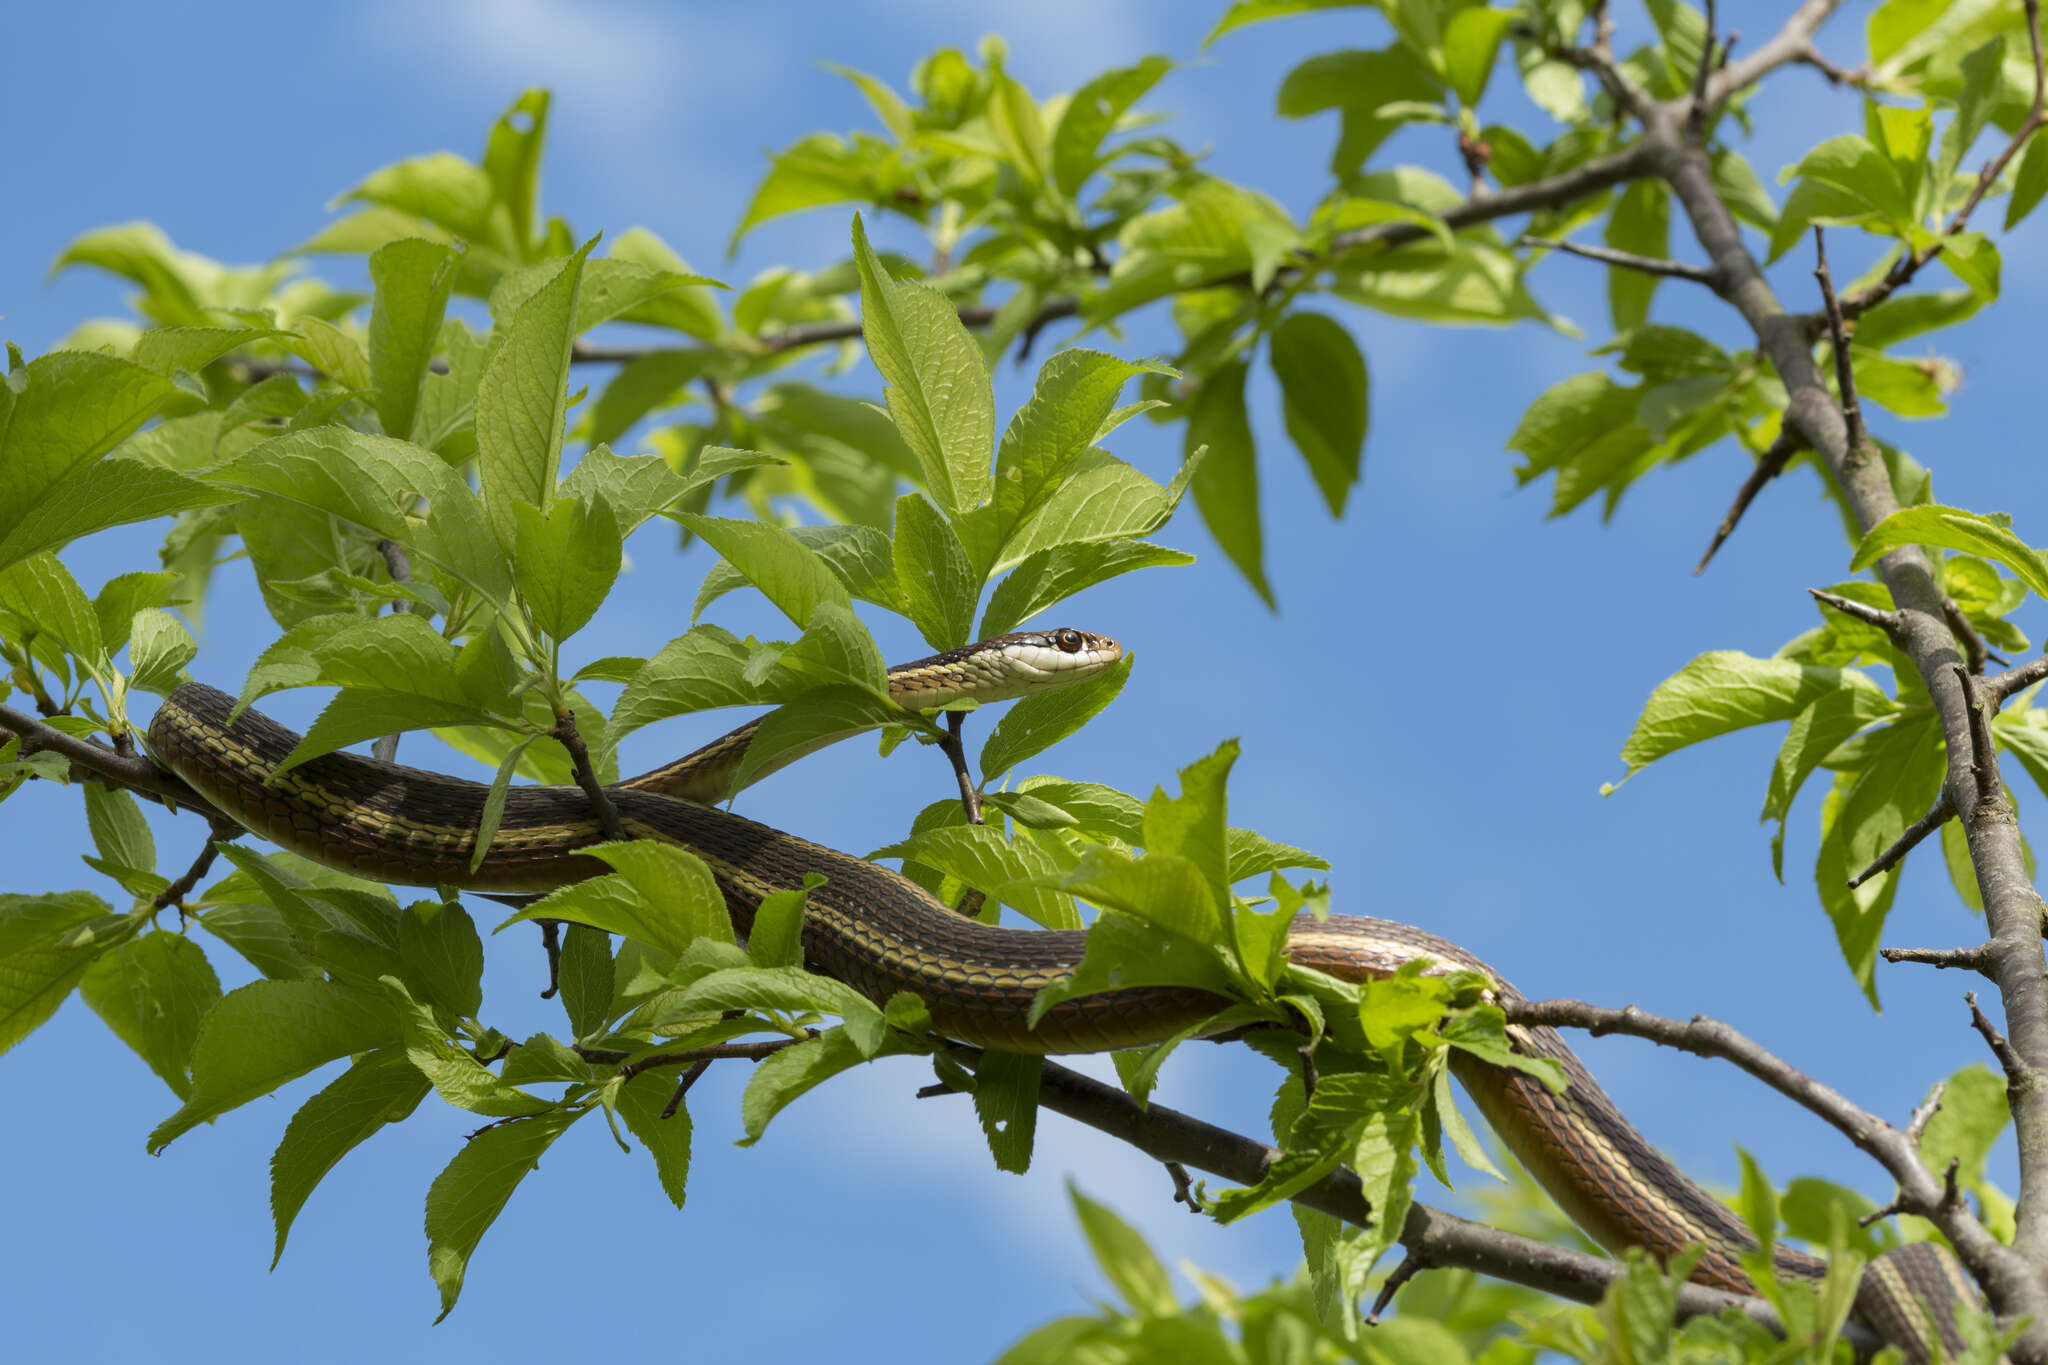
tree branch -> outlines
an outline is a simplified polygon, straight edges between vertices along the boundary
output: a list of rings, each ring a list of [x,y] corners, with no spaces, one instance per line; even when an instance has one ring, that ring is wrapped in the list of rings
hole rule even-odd
[[[183,914],[183,900],[189,896],[210,870],[219,853],[219,845],[241,833],[241,827],[231,822],[215,821],[210,824],[209,836],[187,871],[171,883],[152,900],[152,909],[158,911],[176,905]]]
[[[1710,113],[1734,93],[1755,83],[1771,71],[1790,62],[1807,60],[1817,54],[1812,42],[1813,35],[1839,6],[1842,0],[1805,0],[1791,15],[1778,33],[1740,61],[1731,63],[1709,77],[1702,95]]]
[[[396,584],[410,583],[412,579],[409,557],[405,549],[395,541],[388,538],[379,538],[377,548],[385,561],[390,578]],[[376,738],[372,745],[372,757],[384,762],[395,762],[401,735],[396,732]],[[392,614],[410,614],[414,604],[405,598],[392,602]]]
[[[586,746],[580,735],[573,713],[565,709],[557,712],[552,735],[569,753],[577,784],[587,796],[600,825],[608,839],[622,841],[628,838],[610,798],[597,778]]]
[[[1944,791],[1926,813],[1910,826],[1866,867],[1848,879],[1847,886],[1852,890],[1895,866],[1916,846],[1955,814]]]
[[[1933,966],[1939,969],[1951,968],[1973,970],[1988,976],[1991,962],[1990,945],[1982,944],[1973,947],[1944,950],[1903,948],[1880,949],[1880,956],[1890,963],[1913,963]]]
[[[1142,1108],[1122,1091],[1047,1060],[1041,1077],[1040,1105],[1125,1142],[1158,1161],[1179,1163],[1246,1185],[1255,1184],[1281,1153],[1275,1148],[1157,1104]],[[1626,1273],[1619,1262],[1487,1227],[1418,1202],[1410,1206],[1398,1240],[1429,1266],[1468,1269],[1577,1302],[1596,1302],[1609,1284]],[[1341,1168],[1293,1196],[1295,1202],[1358,1226],[1372,1226],[1372,1210],[1354,1173]],[[1687,1284],[1677,1290],[1680,1318],[1716,1314],[1732,1307],[1782,1336],[1784,1330],[1771,1307],[1761,1300]],[[956,1047],[949,1053],[971,1069],[980,1055],[975,1049]],[[1862,1328],[1851,1327],[1860,1350],[1874,1350],[1879,1343]]]
[[[1502,1002],[1509,1022],[1558,1028],[1581,1028],[1596,1036],[1617,1033],[1644,1038],[1672,1048],[1729,1062],[1828,1122],[1881,1164],[1898,1184],[1900,1208],[1927,1218],[1940,1228],[1966,1266],[1984,1282],[2016,1271],[2014,1251],[1997,1240],[1966,1206],[1946,1200],[1944,1184],[1927,1167],[1916,1144],[1907,1134],[1772,1054],[1725,1023],[1701,1016],[1685,1021],[1651,1015],[1632,1006],[1617,1010],[1568,999]]]
[[[1813,232],[1816,249],[1815,277],[1822,292],[1833,361],[1836,372],[1838,399],[1845,424],[1847,444],[1852,452],[1860,450],[1865,442],[1866,434],[1855,386],[1852,360],[1842,311],[1834,289],[1826,255],[1823,228],[1815,225]]]
[[[2044,123],[2048,123],[2048,65],[2044,65],[2041,29],[2040,0],[2023,0],[2034,68],[2034,95],[2029,111],[2003,149],[1982,168],[1962,206],[1932,242],[1922,248],[1906,253],[1881,279],[1843,302],[1844,313],[1851,318],[1857,317],[1911,281],[1920,270],[1943,252],[1947,239],[1966,230],[1969,219],[2011,161]]]
[[[2011,669],[2007,672],[1984,681],[1982,692],[1995,708],[2001,705],[2013,695],[2039,682],[2048,677],[2048,657],[2042,657]]]
[[[1534,247],[1551,250],[1654,276],[1680,279],[1713,287],[1717,278],[1711,269],[1665,259],[1649,257],[1605,247],[1578,244],[1567,240],[1537,237],[1524,234],[1514,244],[1519,247]]]
[[[8,707],[0,705],[0,743],[16,735],[23,740],[23,752],[52,751],[72,760],[75,776],[132,792],[172,808],[187,810],[239,827],[180,778],[140,755],[124,755],[97,741],[75,737]]]
[[[1765,485],[1780,475],[1795,455],[1805,448],[1804,438],[1793,426],[1784,423],[1777,438],[1763,454],[1739,489],[1728,511],[1717,528],[1711,543],[1694,570],[1695,575],[1701,573],[1735,529],[1750,504]]]

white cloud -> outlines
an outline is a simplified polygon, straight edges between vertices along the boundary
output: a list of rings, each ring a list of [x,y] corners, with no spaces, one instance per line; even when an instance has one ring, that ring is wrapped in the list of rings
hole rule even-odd
[[[565,134],[578,161],[644,177],[650,156],[664,150],[665,133],[679,122],[692,86],[689,55],[676,28],[657,12],[578,0],[460,0],[431,6],[391,1],[372,28],[404,61],[435,77],[479,92],[500,106],[526,87],[551,88],[558,122],[550,139],[561,150]]]

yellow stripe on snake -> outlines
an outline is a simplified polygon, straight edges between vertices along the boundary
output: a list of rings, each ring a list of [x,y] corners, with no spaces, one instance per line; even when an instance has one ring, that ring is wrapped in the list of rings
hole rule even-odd
[[[820,872],[829,880],[810,895],[802,936],[806,961],[881,1003],[900,990],[920,996],[943,1036],[1001,1050],[1034,1053],[1086,1053],[1160,1042],[1216,1012],[1218,998],[1193,988],[1134,987],[1063,1001],[1027,1025],[1035,994],[1079,966],[1086,934],[991,925],[963,917],[896,872],[718,809],[756,726],[745,726],[674,763],[607,789],[628,836],[670,841],[699,855],[713,872],[742,937],[763,897]],[[586,796],[578,787],[512,787],[497,834],[475,873],[468,866],[488,789],[477,783],[337,752],[272,776],[299,736],[252,710],[231,719],[233,700],[206,685],[186,684],[155,715],[148,734],[155,757],[249,830],[319,863],[379,881],[500,893],[543,892],[611,869],[578,850],[605,839]],[[1560,1062],[1570,1083],[1561,1095],[1525,1075],[1459,1055],[1457,1074],[1495,1131],[1576,1223],[1606,1248],[1642,1247],[1661,1260],[1703,1243],[1693,1281],[1742,1294],[1755,1292],[1739,1258],[1757,1245],[1742,1221],[1665,1159],[1631,1126],[1553,1029],[1510,1026],[1517,1051]],[[1073,629],[1009,635],[890,670],[892,694],[909,709],[1012,698],[1098,673],[1123,656],[1116,642]],[[1886,1253],[1864,1271],[1856,1316],[1918,1361],[1954,1348],[1952,1306],[1976,1300],[1959,1266],[1939,1247],[1922,1242]],[[1302,916],[1293,921],[1287,948],[1292,961],[1353,982],[1388,975],[1419,959],[1484,975],[1502,1002],[1521,998],[1497,972],[1461,947],[1415,928],[1375,918]],[[1826,1262],[1781,1245],[1774,1256],[1781,1277],[1818,1280]],[[756,778],[839,736],[782,755]]]

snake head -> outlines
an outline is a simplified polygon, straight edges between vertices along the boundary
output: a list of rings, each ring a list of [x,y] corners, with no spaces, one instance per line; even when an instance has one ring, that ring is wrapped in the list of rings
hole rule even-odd
[[[1046,630],[1014,632],[894,668],[890,672],[891,687],[903,704],[918,709],[940,706],[962,698],[985,704],[1013,699],[1095,677],[1124,658],[1124,647],[1111,637],[1067,627]]]

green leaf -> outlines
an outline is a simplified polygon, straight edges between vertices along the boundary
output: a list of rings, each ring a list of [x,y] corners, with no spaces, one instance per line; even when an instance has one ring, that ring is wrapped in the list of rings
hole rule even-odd
[[[1827,140],[1812,149],[1786,174],[1818,182],[1845,194],[1885,216],[1891,225],[1904,231],[1915,222],[1912,203],[1893,165],[1866,137],[1842,135]]]
[[[1010,539],[998,564],[1014,564],[1038,551],[1058,545],[1144,537],[1163,527],[1178,507],[1202,461],[1191,457],[1166,488],[1131,466],[1104,453],[1092,451],[1075,461],[1065,480]]]
[[[1862,570],[1899,545],[1912,544],[1966,552],[1996,561],[2010,569],[2036,594],[2048,597],[2048,560],[2010,532],[2010,518],[1999,515],[1988,516],[1936,504],[1907,507],[1885,518],[1862,539],[1851,562],[1852,569]]]
[[[1358,480],[1369,417],[1369,389],[1365,360],[1347,331],[1332,319],[1318,313],[1292,312],[1271,335],[1269,357],[1282,391],[1284,424],[1306,463],[1333,516],[1342,517],[1349,492]],[[1491,13],[1495,11],[1467,10],[1460,15]]]
[[[0,895],[0,1055],[48,1020],[99,955],[120,941],[123,931],[94,932],[94,921],[110,922],[112,909],[97,896],[81,891],[35,895]]]
[[[654,1076],[635,1077],[637,1084],[627,1083],[618,1090],[614,1104],[630,1131],[642,1143],[655,1163],[657,1176],[665,1194],[679,1210],[684,1205],[691,1150],[692,1126],[687,1109],[678,1104],[673,1113],[664,1113],[674,1086],[659,1083],[668,1074],[665,1068]]]
[[[1951,1159],[1959,1161],[1957,1176],[1963,1188],[1972,1189],[1984,1182],[1984,1163],[1992,1146],[2012,1119],[2005,1080],[1979,1064],[1968,1064],[1948,1078],[1938,1111],[1928,1122],[1920,1143],[1921,1153],[1931,1170],[1943,1171]]]
[[[100,460],[71,474],[31,503],[0,503],[0,569],[45,550],[53,550],[100,530],[231,501],[232,495],[174,471],[129,458],[116,457]],[[7,475],[0,471],[0,487],[5,485]]]
[[[343,1157],[382,1128],[409,1116],[431,1088],[402,1052],[394,1048],[383,1048],[363,1054],[341,1075],[302,1105],[291,1119],[271,1160],[271,1204],[276,1231],[272,1269],[278,1264],[295,1217],[318,1184]]]
[[[1972,292],[1982,303],[1996,302],[2000,291],[2001,259],[1997,246],[1981,232],[1967,231],[1944,238],[1941,260]]]
[[[55,555],[43,552],[0,571],[0,611],[10,612],[20,621],[24,636],[29,632],[50,636],[87,670],[104,676],[108,665],[96,612],[75,580]]]
[[[1945,769],[1940,723],[1923,716],[1901,720],[1858,743],[1859,764],[1837,772],[1834,787],[1822,809],[1822,834],[1814,871],[1821,899],[1831,919],[1845,960],[1874,1008],[1878,1008],[1874,971],[1878,942],[1902,873],[1897,866],[1850,890],[1847,879],[1866,867],[1924,813],[1941,789]]]
[[[1810,774],[1855,734],[1896,711],[1896,704],[1875,687],[1850,686],[1823,693],[1792,717],[1792,722],[1774,765],[1761,819],[1779,821],[1772,843],[1774,870],[1782,882],[1782,860],[1786,823],[1794,799]]]
[[[1117,910],[1197,944],[1214,945],[1223,942],[1223,927],[1205,867],[1185,856],[1149,853],[1139,859],[1109,848],[1091,849],[1065,881],[1068,888],[1100,908]]]
[[[1734,651],[1716,651],[1699,656],[1655,689],[1620,754],[1631,775],[1657,760],[1689,745],[1743,728],[1791,719],[1826,694],[1851,687],[1879,691],[1869,677],[1856,671],[1804,665],[1781,659],[1760,659]]]
[[[607,933],[589,926],[571,923],[564,928],[558,977],[561,998],[575,1038],[582,1039],[598,1034],[610,1017],[615,991],[614,961]]]
[[[127,642],[135,613],[162,606],[170,602],[178,589],[179,575],[174,573],[138,571],[118,575],[108,581],[93,599],[93,607],[99,622],[102,641],[109,653],[119,650]]]
[[[1217,542],[1269,609],[1277,607],[1265,575],[1255,446],[1246,411],[1244,393],[1247,365],[1240,360],[1223,367],[1205,379],[1190,410],[1184,437],[1184,449],[1187,459],[1206,449],[1192,482],[1195,504]]]
[[[560,265],[549,282],[519,305],[482,374],[476,396],[477,468],[487,510],[501,544],[512,545],[516,531],[514,507],[523,502],[546,512],[555,493],[567,407],[567,381],[580,286],[592,239]]]
[[[1013,631],[1036,615],[1095,584],[1131,571],[1160,566],[1180,566],[1195,563],[1193,555],[1132,539],[1061,544],[1027,555],[995,588],[983,616],[977,637],[985,639]]]
[[[474,874],[488,852],[500,827],[511,780],[527,750],[538,736],[528,736],[509,747],[500,762],[489,789],[479,819],[469,865],[470,872]]]
[[[560,888],[507,918],[494,932],[524,920],[560,919],[578,922],[679,954],[700,937],[731,945],[735,940],[725,902],[709,869],[697,856],[675,845],[652,839],[598,844],[581,851],[616,867],[619,875],[594,878]]]
[[[875,851],[873,858],[896,857],[928,866],[1014,909],[1048,929],[1079,929],[1082,923],[1072,898],[1057,887],[1063,868],[1054,855],[1033,841],[1007,839],[992,826],[955,825],[924,830],[901,842]]]
[[[801,1015],[816,1013],[840,1015],[845,1021],[849,1038],[865,1056],[874,1056],[885,1031],[883,1012],[849,985],[793,967],[767,968],[753,966],[715,970],[680,990],[671,1007],[675,1015],[712,1017],[731,1009]]]
[[[991,1051],[984,1053],[975,1070],[974,1106],[998,1170],[1022,1175],[1029,1169],[1035,1132],[1035,1122],[1043,1063],[1043,1057]]]
[[[998,722],[983,745],[979,759],[984,785],[1078,731],[1117,698],[1127,680],[1136,656],[1127,654],[1118,664],[1085,681],[1021,698]]]
[[[189,1061],[202,1018],[222,994],[218,980],[201,947],[184,935],[161,930],[134,937],[95,957],[78,984],[81,996],[100,1018],[151,1067],[182,1100],[190,1092]]]
[[[716,352],[701,350],[663,350],[637,355],[622,365],[600,394],[589,415],[587,428],[582,434],[594,445],[617,441],[650,412],[681,397],[685,386],[702,375]]]
[[[634,673],[614,710],[607,734],[607,744],[614,749],[630,732],[661,719],[707,709],[752,704],[760,699],[759,689],[747,670],[754,648],[717,626],[701,625],[669,642]]]
[[[756,966],[794,968],[803,966],[802,931],[808,895],[825,884],[827,879],[818,873],[806,873],[801,887],[770,892],[761,899],[748,935],[747,953]]]
[[[908,615],[929,645],[938,652],[967,645],[982,584],[981,576],[970,567],[967,554],[952,525],[921,494],[913,492],[898,498],[893,549],[894,572],[908,599]]]
[[[316,317],[300,317],[294,324],[297,331],[280,336],[280,344],[349,393],[359,393],[371,388],[372,378],[368,360],[360,344],[351,336],[333,324]]]
[[[1172,1316],[1180,1310],[1167,1271],[1140,1234],[1109,1208],[1088,1198],[1070,1181],[1067,1189],[1080,1223],[1100,1268],[1136,1316]]]
[[[785,529],[764,522],[728,520],[680,513],[676,520],[711,545],[801,629],[806,626],[817,603],[829,601],[846,608],[851,606],[851,597],[844,583],[822,558]]]
[[[1155,85],[1173,65],[1166,57],[1148,56],[1135,65],[1103,72],[1076,90],[1064,109],[1051,137],[1051,153],[1054,182],[1062,194],[1072,198],[1103,163],[1101,146],[1128,108]]]
[[[568,639],[589,622],[608,595],[618,575],[622,560],[622,534],[608,502],[601,497],[590,499],[558,499],[547,512],[529,503],[515,504],[512,556],[516,585],[537,623],[556,643]]]
[[[1499,47],[1516,15],[1511,11],[1482,7],[1465,8],[1452,15],[1443,30],[1442,51],[1445,78],[1463,106],[1470,110],[1478,105],[1489,81]]]
[[[421,900],[404,911],[399,920],[399,954],[409,982],[417,983],[423,999],[460,1017],[476,1017],[482,1006],[483,946],[469,915],[460,905]]]
[[[384,166],[341,198],[382,205],[440,226],[450,233],[473,242],[497,242],[489,221],[496,190],[484,169],[450,152],[438,152]]]
[[[747,1136],[740,1141],[743,1146],[756,1142],[776,1113],[803,1094],[833,1076],[871,1059],[871,1054],[857,1046],[845,1028],[834,1028],[774,1053],[756,1067],[742,1098],[741,1113]]]
[[[125,791],[89,783],[81,786],[91,838],[101,858],[120,867],[148,872],[157,869],[157,853],[151,832],[134,797]]]
[[[368,266],[375,293],[368,335],[368,360],[371,383],[376,388],[378,417],[386,435],[409,439],[413,434],[414,419],[457,271],[457,254],[447,245],[418,237],[390,241],[370,254]]]
[[[1140,373],[1173,374],[1167,367],[1145,362],[1131,363],[1106,354],[1076,348],[1057,352],[1041,366],[1032,395],[1018,410],[1005,430],[996,455],[994,520],[989,532],[992,552],[1001,550],[1038,508],[1062,488],[1067,474],[1095,441],[1129,380]],[[986,561],[993,553],[976,556]]]
[[[403,441],[329,425],[292,432],[266,441],[207,477],[210,482],[243,492],[266,493],[337,517],[405,546],[439,566],[491,602],[503,603],[510,589],[510,570],[492,534],[484,509],[458,473],[430,451]],[[408,515],[419,498],[428,503],[424,524]]]
[[[1641,178],[1626,185],[1610,214],[1604,238],[1609,247],[1652,259],[1665,259],[1670,255],[1669,232],[1670,196],[1662,181]],[[1650,305],[1661,277],[1625,267],[1608,267],[1608,292],[1613,323],[1618,331],[1642,326],[1647,321]]]
[[[147,420],[174,390],[169,380],[137,364],[96,353],[58,350],[14,369],[0,386],[0,544],[6,544],[56,488],[109,451]]]
[[[2048,139],[2030,138],[2017,168],[2004,222],[2005,230],[2010,231],[2030,214],[2048,191]]]
[[[924,286],[894,280],[869,246],[858,214],[853,227],[854,252],[861,283],[862,329],[870,355],[886,382],[885,394],[891,415],[923,467],[927,490],[943,511],[959,516],[988,500],[991,489],[989,460],[994,441],[994,399],[979,348],[959,320],[954,303]]]
[[[198,653],[198,644],[181,623],[164,610],[137,612],[130,627],[131,689],[166,696],[186,679],[184,668]]]
[[[148,1149],[155,1153],[191,1127],[265,1094],[326,1062],[399,1042],[401,1031],[399,1015],[385,995],[328,981],[266,980],[243,986],[223,997],[203,1019],[191,1055],[191,1092],[182,1107],[149,1135]]]
[[[426,1231],[429,1242],[429,1269],[442,1295],[439,1321],[451,1311],[460,1293],[469,1257],[528,1172],[536,1168],[541,1155],[580,1115],[579,1111],[556,1111],[487,1127],[471,1137],[432,1183],[426,1201]]]
[[[735,792],[841,736],[904,721],[902,709],[868,688],[841,684],[816,688],[783,705],[763,718],[732,781]]]

